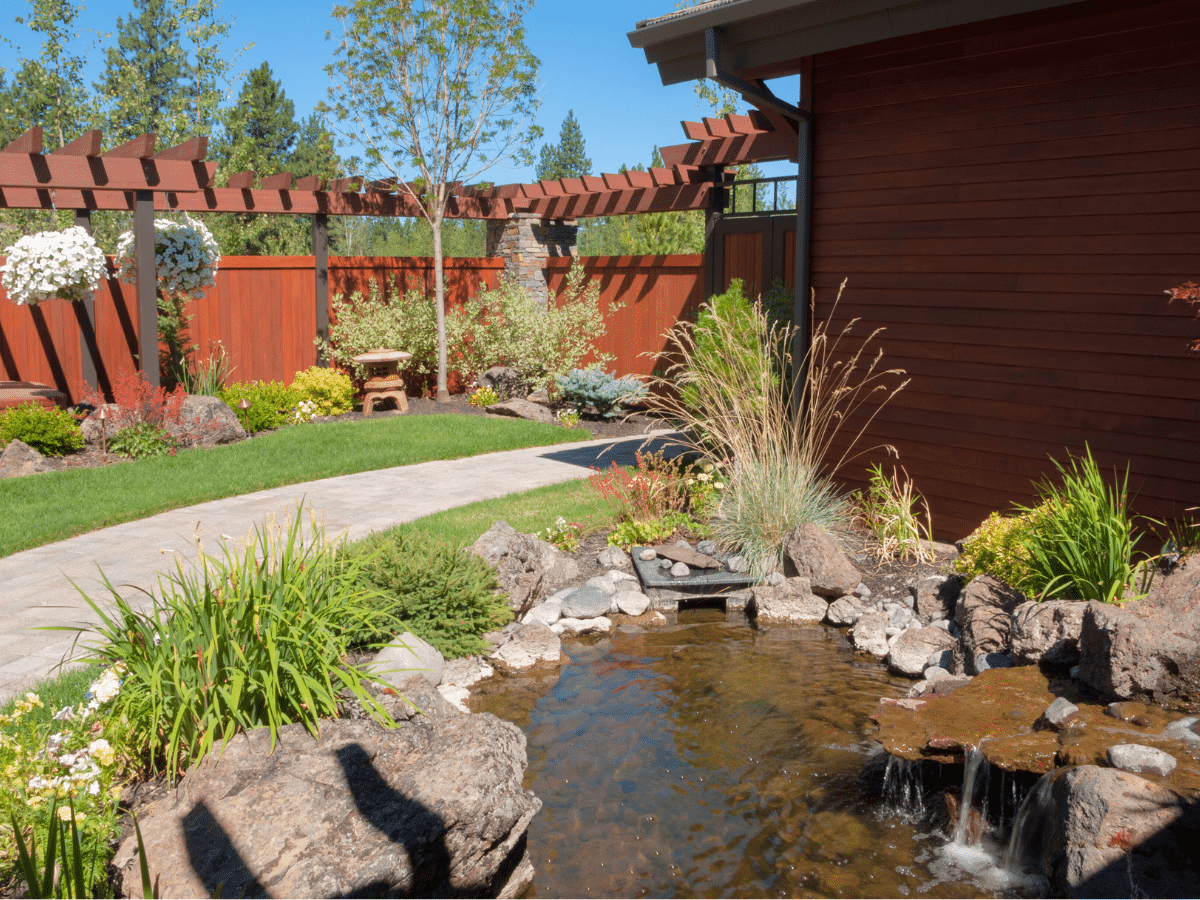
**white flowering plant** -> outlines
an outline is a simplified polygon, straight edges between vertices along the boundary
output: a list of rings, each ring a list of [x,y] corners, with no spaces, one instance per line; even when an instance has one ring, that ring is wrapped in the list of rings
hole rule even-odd
[[[157,289],[166,297],[190,299],[200,296],[205,288],[215,284],[215,276],[221,257],[218,245],[205,225],[185,214],[183,223],[161,218],[155,220],[155,246]],[[136,263],[133,232],[128,230],[122,234],[118,242],[117,257],[119,277],[128,284],[136,281]]]
[[[8,260],[0,268],[0,280],[9,298],[18,304],[36,305],[42,301],[56,297],[68,300],[79,300],[98,289],[107,274],[105,256],[95,241],[84,228],[76,226],[62,231],[46,231],[23,237],[5,251]]]

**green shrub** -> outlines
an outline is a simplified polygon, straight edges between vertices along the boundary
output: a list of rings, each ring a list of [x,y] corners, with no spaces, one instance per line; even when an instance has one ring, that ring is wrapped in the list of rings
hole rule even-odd
[[[221,389],[218,395],[234,412],[251,433],[275,429],[286,424],[291,411],[299,402],[296,392],[279,382],[263,382],[255,381],[248,383],[236,383]],[[242,399],[250,400],[251,405],[245,412],[237,407]]]
[[[402,622],[404,627],[433,646],[448,659],[482,653],[486,648],[482,635],[511,621],[512,616],[492,569],[481,559],[450,544],[437,541],[422,533],[406,534],[393,530],[367,538],[355,548],[355,555],[361,563],[363,583],[376,590],[388,615]]]
[[[1030,524],[1035,514],[1029,514],[1012,517],[1004,517],[998,512],[993,512],[963,544],[963,549],[955,563],[955,569],[969,579],[985,573],[1014,587],[1026,582],[1029,576],[1029,568],[1024,559],[1024,547],[1030,532]]]
[[[242,730],[268,725],[273,741],[282,725],[300,721],[316,736],[319,718],[336,715],[338,693],[347,688],[381,721],[391,721],[362,685],[368,674],[341,661],[348,650],[374,635],[390,631],[387,613],[360,584],[360,564],[338,558],[339,546],[325,541],[323,529],[314,521],[310,540],[302,537],[303,514],[299,511],[286,529],[273,522],[257,528],[244,549],[223,548],[219,558],[202,553],[196,569],[177,560],[175,570],[161,577],[148,614],[136,611],[102,575],[113,606],[83,596],[98,616],[101,642],[93,646],[92,661],[127,666],[126,677],[110,713],[127,724],[127,739],[155,770],[165,770],[171,781],[192,762]]]
[[[1100,600],[1106,602],[1120,602],[1139,568],[1134,549],[1143,535],[1134,528],[1128,508],[1128,468],[1123,477],[1110,485],[1106,482],[1090,452],[1086,447],[1084,457],[1069,457],[1067,466],[1054,462],[1063,483],[1059,487],[1046,480],[1035,486],[1042,503],[1036,510],[1018,506],[1021,513],[1035,515],[1023,544],[1023,558],[1029,573],[1017,586],[1028,595],[1042,599]]]
[[[108,442],[109,452],[136,459],[166,455],[177,446],[175,441],[163,426],[149,421],[144,421],[126,426],[116,433]]]
[[[620,379],[597,368],[574,369],[566,376],[559,376],[556,380],[558,388],[564,400],[584,406],[591,406],[604,418],[613,418],[620,414],[628,403],[642,399],[646,396],[647,390],[644,384],[636,378],[630,377]]]
[[[46,456],[61,456],[83,448],[85,443],[81,430],[72,416],[65,411],[54,408],[47,409],[35,402],[31,401],[0,413],[0,445],[5,445],[13,440],[19,440]]]
[[[352,410],[355,404],[356,394],[353,383],[349,375],[338,369],[315,366],[297,373],[290,387],[298,401],[308,400],[316,404],[317,415],[327,416],[336,415]]]
[[[680,512],[671,512],[662,516],[646,520],[629,519],[618,524],[607,536],[607,544],[615,546],[619,546],[626,550],[635,545],[646,545],[662,541],[677,532],[689,532],[695,535],[705,536],[708,532],[708,528],[694,520],[687,514]]]

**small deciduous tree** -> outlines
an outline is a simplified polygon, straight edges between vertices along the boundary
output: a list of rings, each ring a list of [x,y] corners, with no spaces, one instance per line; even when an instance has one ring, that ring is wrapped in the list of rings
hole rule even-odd
[[[536,92],[538,60],[526,49],[523,17],[532,0],[357,0],[352,5],[335,7],[334,16],[343,24],[333,63],[326,69],[332,80],[326,111],[332,113],[346,136],[364,147],[369,164],[395,178],[398,189],[416,200],[432,230],[438,343],[437,399],[447,401],[445,318],[441,228],[454,184],[474,180],[492,165],[506,161],[532,165],[529,147],[542,133],[531,120],[538,103]]]

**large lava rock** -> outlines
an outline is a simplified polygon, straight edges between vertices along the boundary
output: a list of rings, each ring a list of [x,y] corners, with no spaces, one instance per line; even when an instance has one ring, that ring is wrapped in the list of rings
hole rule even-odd
[[[915,678],[921,676],[930,658],[933,654],[948,650],[952,651],[957,643],[954,637],[941,628],[931,627],[909,629],[899,636],[888,652],[887,663],[890,670],[898,674]]]
[[[1087,603],[1075,601],[1029,601],[1016,607],[1011,618],[1011,642],[1013,656],[1019,664],[1040,663],[1062,667],[1069,667],[1079,663],[1079,638]]]
[[[0,478],[20,476],[44,472],[50,470],[42,454],[18,439],[12,439],[0,454]]]
[[[914,599],[914,611],[923,619],[929,622],[953,618],[957,601],[963,585],[962,579],[958,576],[933,575],[920,580],[910,589]]]
[[[1172,790],[1131,773],[1090,765],[1057,770],[1035,788],[1035,799],[1042,799],[1041,815],[1018,840],[1025,848],[1025,863],[1039,869],[1050,879],[1058,895],[1072,897],[1194,897],[1198,877],[1195,853],[1196,815]]]
[[[412,896],[517,896],[534,875],[525,848],[525,830],[542,803],[522,786],[526,761],[525,738],[518,728],[489,714],[466,715],[417,716],[396,729],[386,729],[369,719],[324,721],[317,741],[299,723],[282,728],[273,754],[266,727],[241,735],[199,763],[169,796],[151,805],[139,818],[153,880],[164,897],[237,896],[253,897]],[[114,859],[122,896],[142,896],[135,840],[126,840]]]
[[[1080,679],[1103,694],[1124,699],[1137,699],[1194,710],[1200,708],[1200,563],[1194,557],[1156,584],[1147,599],[1124,609],[1094,601],[1088,604],[1084,614],[1080,637]]]
[[[230,443],[244,439],[248,436],[239,418],[230,407],[217,397],[198,395],[187,395],[181,406],[178,421],[168,424],[168,432],[182,446],[211,446]],[[87,444],[101,444],[102,432],[110,440],[118,430],[112,423],[119,407],[107,403],[104,407],[108,418],[106,427],[102,427],[97,410],[81,423],[81,430]]]
[[[510,596],[510,607],[521,615],[546,596],[578,580],[578,565],[574,559],[532,535],[519,533],[506,522],[498,521],[470,547],[470,551],[483,559],[495,568],[500,585]]]
[[[829,533],[819,526],[811,523],[800,527],[787,538],[784,545],[784,576],[808,578],[812,593],[834,599],[851,593],[861,580],[861,574]]]
[[[955,620],[962,630],[962,640],[966,657],[970,660],[981,654],[1007,652],[1010,642],[1012,612],[1027,599],[1023,594],[989,575],[979,575],[964,587],[955,605]]]
[[[829,604],[827,600],[815,594],[811,589],[809,579],[802,577],[787,578],[778,586],[759,585],[753,588],[753,602],[757,620],[762,623],[794,624],[815,623],[824,620]]]

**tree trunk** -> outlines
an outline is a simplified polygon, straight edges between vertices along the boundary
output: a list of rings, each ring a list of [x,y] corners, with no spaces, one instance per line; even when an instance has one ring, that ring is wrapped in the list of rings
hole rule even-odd
[[[434,266],[435,302],[438,348],[437,388],[436,401],[440,403],[448,402],[450,398],[447,382],[447,354],[445,320],[445,306],[442,237],[442,216],[436,213],[431,220],[431,226],[433,242]]]

